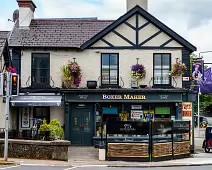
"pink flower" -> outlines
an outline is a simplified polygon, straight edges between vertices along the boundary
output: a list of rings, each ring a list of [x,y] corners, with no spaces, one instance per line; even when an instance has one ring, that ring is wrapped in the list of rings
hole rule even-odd
[[[70,63],[70,60],[67,61]]]

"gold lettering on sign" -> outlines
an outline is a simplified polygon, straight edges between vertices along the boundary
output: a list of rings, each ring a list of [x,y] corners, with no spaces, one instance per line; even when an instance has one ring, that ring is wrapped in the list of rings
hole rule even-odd
[[[107,97],[107,95],[102,95],[102,99],[106,99]]]
[[[124,95],[124,100],[146,100],[146,96],[144,95]]]
[[[103,100],[146,100],[146,96],[144,95],[123,95],[125,96],[119,95],[107,95],[103,94],[102,97]]]

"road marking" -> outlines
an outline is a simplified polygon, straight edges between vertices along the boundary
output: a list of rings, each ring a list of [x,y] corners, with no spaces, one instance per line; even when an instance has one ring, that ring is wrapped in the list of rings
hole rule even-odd
[[[70,170],[75,169],[80,167],[74,166],[76,167],[73,167],[65,169],[63,170]]]
[[[89,167],[107,167],[109,165],[83,165],[79,166],[76,166],[69,168],[63,170],[70,170],[78,168]]]
[[[12,166],[8,167],[0,168],[0,170],[9,169],[19,167],[19,165],[17,166]]]

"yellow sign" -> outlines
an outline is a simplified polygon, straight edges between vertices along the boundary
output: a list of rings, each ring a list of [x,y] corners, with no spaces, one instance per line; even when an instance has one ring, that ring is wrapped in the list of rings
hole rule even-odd
[[[129,117],[129,113],[120,113],[119,116],[120,117],[122,121],[127,121],[127,120]]]
[[[103,94],[102,97],[103,100],[146,100],[146,96],[144,95],[107,95]]]
[[[148,110],[150,111],[146,110],[145,109],[144,114],[154,114],[154,110]]]

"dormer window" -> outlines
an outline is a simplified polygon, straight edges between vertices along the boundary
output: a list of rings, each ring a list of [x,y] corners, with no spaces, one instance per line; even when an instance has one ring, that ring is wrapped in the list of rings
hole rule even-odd
[[[118,54],[114,54],[110,53],[111,54],[105,54],[105,53],[101,55],[101,86],[114,86],[114,87],[119,85],[119,56]]]
[[[165,54],[154,54],[154,58],[153,60],[154,62],[153,67],[154,71],[154,75],[153,82],[154,86],[171,86],[171,79],[169,75],[169,73],[171,69],[171,54],[163,53]]]

